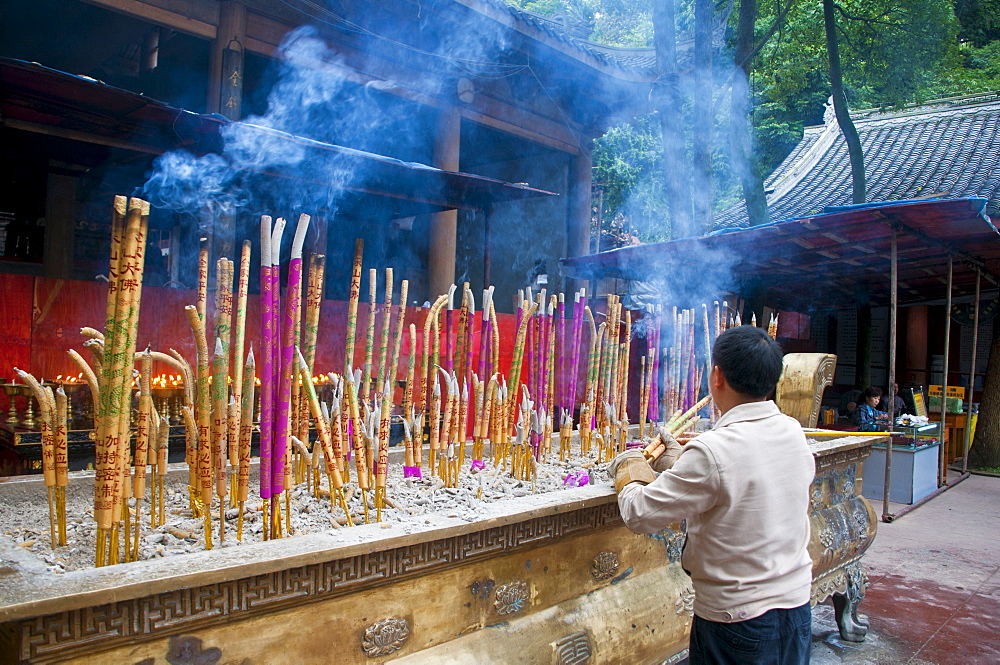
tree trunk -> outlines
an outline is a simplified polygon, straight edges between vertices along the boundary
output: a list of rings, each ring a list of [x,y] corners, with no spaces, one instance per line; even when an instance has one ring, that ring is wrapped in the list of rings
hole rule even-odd
[[[757,7],[756,0],[742,0],[740,4],[736,43],[734,53],[737,70],[734,74],[731,94],[730,125],[730,141],[734,164],[739,174],[750,226],[755,226],[768,222],[767,203],[763,188],[762,176],[754,165],[752,151],[752,128],[749,117],[750,101],[749,77],[751,70],[753,47],[754,26],[757,15]]]
[[[863,151],[860,140],[849,111],[843,84],[833,0],[823,0],[825,30],[829,61],[831,92],[837,121],[847,144],[852,171],[853,193],[852,201],[855,204],[866,203],[866,181]]]
[[[979,409],[979,413],[973,443],[969,453],[969,467],[974,468],[1000,468],[1000,324],[994,323],[991,346]]]
[[[712,0],[695,0],[695,25],[694,58],[695,68],[692,130],[693,134],[693,166],[692,177],[693,211],[696,228],[703,233],[711,231],[713,226],[712,130],[714,124],[712,112],[713,104],[712,24],[713,4]]]
[[[653,88],[653,103],[660,116],[664,154],[663,165],[669,209],[672,239],[695,236],[697,232],[693,225],[689,174],[690,167],[685,148],[683,125],[682,105],[677,68],[675,14],[675,0],[661,0],[653,3],[654,44],[656,53],[658,76]]]

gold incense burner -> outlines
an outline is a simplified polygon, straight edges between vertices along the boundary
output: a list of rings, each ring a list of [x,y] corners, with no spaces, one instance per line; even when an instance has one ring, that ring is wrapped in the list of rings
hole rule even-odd
[[[1,549],[8,570],[0,590],[0,661],[7,663],[109,663],[163,665],[169,654],[214,652],[218,662],[273,665],[329,662],[331,645],[336,645],[337,663],[490,663],[677,662],[686,652],[694,591],[679,562],[684,535],[680,525],[651,536],[633,534],[621,523],[613,490],[607,485],[594,485],[496,503],[477,523],[439,515],[404,525],[374,524],[336,531],[57,575],[12,544]],[[854,437],[812,444],[818,474],[812,493],[813,603],[833,600],[843,638],[862,640],[866,626],[856,613],[867,583],[861,559],[875,536],[876,520],[870,505],[856,491],[860,466],[878,437]],[[37,478],[0,484],[0,492],[18,490],[42,498]]]

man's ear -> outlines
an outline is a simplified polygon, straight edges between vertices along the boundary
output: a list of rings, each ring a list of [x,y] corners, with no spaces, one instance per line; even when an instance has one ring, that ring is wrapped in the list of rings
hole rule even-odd
[[[710,373],[709,380],[714,388],[721,389],[726,383],[726,381],[722,371],[718,366],[713,365],[712,369]]]

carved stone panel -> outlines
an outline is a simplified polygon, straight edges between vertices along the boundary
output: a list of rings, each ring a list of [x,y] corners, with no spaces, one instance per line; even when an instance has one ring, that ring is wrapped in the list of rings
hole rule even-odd
[[[614,576],[619,568],[619,560],[616,552],[600,552],[594,559],[592,563],[591,570],[592,575],[597,581],[608,579]]]
[[[529,597],[528,584],[522,580],[509,583],[496,587],[494,605],[499,615],[505,615],[517,612],[523,608]]]
[[[554,645],[557,665],[583,665],[591,661],[592,651],[588,631],[581,631],[570,635],[556,642]]]
[[[409,625],[406,620],[392,617],[381,620],[367,627],[362,638],[362,648],[366,655],[371,658],[381,657],[392,653],[401,648],[408,638],[410,633]]]

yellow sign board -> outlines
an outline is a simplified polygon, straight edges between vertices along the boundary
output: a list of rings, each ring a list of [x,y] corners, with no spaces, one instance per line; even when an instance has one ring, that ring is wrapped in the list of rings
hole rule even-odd
[[[964,400],[966,391],[965,387],[955,386],[947,386],[947,398],[956,398]],[[929,385],[928,395],[932,397],[941,397],[942,391],[942,385]]]
[[[912,394],[916,413],[917,416],[927,417],[928,415],[922,391],[914,390]]]

